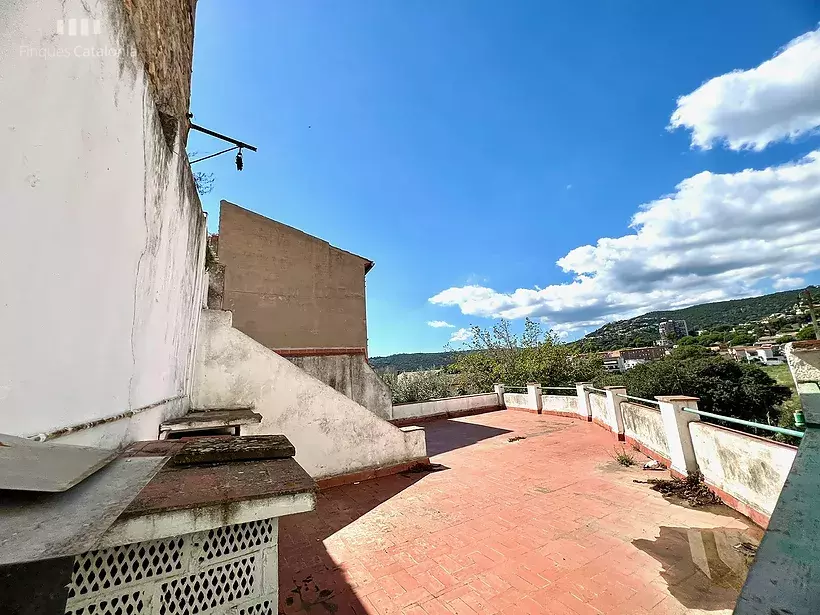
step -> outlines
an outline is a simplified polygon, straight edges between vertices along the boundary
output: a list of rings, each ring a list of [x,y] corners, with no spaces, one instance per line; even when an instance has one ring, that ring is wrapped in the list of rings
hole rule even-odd
[[[235,427],[260,423],[263,417],[251,408],[237,408],[235,409],[220,409],[192,411],[181,417],[160,423],[160,439],[166,439],[170,433],[218,429],[228,427]]]

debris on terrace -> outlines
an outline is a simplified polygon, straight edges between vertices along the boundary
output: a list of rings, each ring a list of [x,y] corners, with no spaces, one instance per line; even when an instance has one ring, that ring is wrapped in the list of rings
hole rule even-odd
[[[651,485],[651,489],[659,492],[665,495],[673,495],[685,500],[693,507],[721,504],[721,500],[707,487],[703,480],[702,474],[696,472],[690,474],[684,479],[675,478],[667,479],[649,479],[646,481],[635,480],[636,483],[646,483]]]

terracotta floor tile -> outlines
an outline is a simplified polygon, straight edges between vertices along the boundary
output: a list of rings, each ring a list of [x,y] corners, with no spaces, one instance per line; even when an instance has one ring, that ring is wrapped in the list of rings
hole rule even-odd
[[[331,604],[337,614],[452,615],[456,613],[550,613],[556,615],[677,615],[681,613],[731,613],[738,589],[726,589],[725,573],[734,560],[731,553],[719,554],[723,562],[703,562],[703,549],[693,553],[693,545],[708,544],[713,554],[720,545],[760,540],[761,530],[727,508],[693,509],[678,505],[632,480],[646,480],[642,469],[619,467],[610,456],[616,441],[611,434],[593,424],[565,418],[505,411],[425,424],[430,459],[449,468],[441,472],[390,476],[320,491],[315,512],[280,519],[280,609],[282,613],[324,612]],[[708,570],[721,570],[725,578],[711,582]],[[733,571],[733,588],[745,575],[745,570]],[[527,436],[523,441],[508,442],[512,434]]]

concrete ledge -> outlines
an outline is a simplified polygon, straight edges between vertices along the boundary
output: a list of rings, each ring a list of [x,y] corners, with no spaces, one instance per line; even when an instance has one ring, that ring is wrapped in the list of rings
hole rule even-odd
[[[410,461],[404,462],[389,466],[362,470],[347,474],[325,478],[317,479],[316,482],[318,489],[322,490],[344,485],[383,477],[399,473],[408,470],[418,464],[429,464],[429,457],[422,457]]]
[[[366,355],[366,349],[363,347],[330,347],[328,348],[285,348],[273,349],[274,352],[281,356],[286,357],[317,356],[348,355],[352,355],[357,354]]]
[[[532,408],[528,408],[514,407],[507,406],[506,409],[508,410],[525,412],[533,414],[539,414],[541,413],[537,410]]]
[[[399,427],[418,425],[418,424],[432,421],[469,416],[502,410],[498,405],[457,411],[451,411],[423,416],[389,420],[389,422]]]

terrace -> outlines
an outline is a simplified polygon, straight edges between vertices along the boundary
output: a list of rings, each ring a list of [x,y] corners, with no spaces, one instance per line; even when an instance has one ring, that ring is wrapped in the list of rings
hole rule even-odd
[[[281,519],[280,540],[280,611],[286,613],[429,614],[509,613],[624,614],[731,613],[747,573],[747,559],[734,546],[745,541],[757,545],[764,531],[725,505],[696,508],[651,490],[647,484],[634,482],[662,474],[619,465],[613,457],[614,435],[593,423],[543,414],[501,410],[472,416],[439,420],[426,424],[430,461],[445,467],[441,471],[399,474],[320,491],[315,511]],[[649,459],[635,452],[636,461]]]

